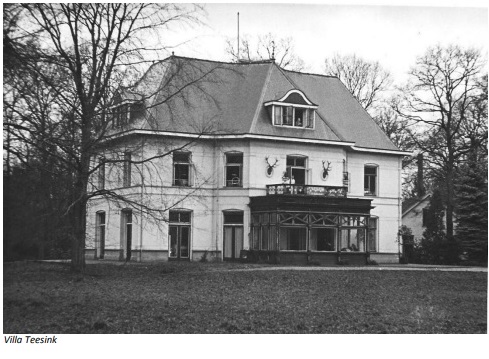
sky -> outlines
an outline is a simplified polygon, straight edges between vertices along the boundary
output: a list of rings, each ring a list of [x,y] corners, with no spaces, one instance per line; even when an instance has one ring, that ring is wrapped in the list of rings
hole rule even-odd
[[[488,13],[487,4],[470,0],[463,3],[473,7],[463,7],[461,2],[451,1],[443,3],[457,7],[422,6],[331,5],[322,3],[308,4],[213,3],[204,5],[207,15],[202,26],[194,26],[174,36],[173,42],[191,40],[184,45],[174,49],[176,55],[223,61],[231,61],[225,50],[227,37],[236,41],[237,31],[237,12],[240,12],[240,36],[247,35],[253,36],[266,34],[270,32],[279,37],[292,37],[296,54],[304,60],[307,72],[324,73],[324,60],[336,54],[344,55],[354,54],[370,61],[378,61],[384,68],[392,73],[395,81],[404,81],[409,70],[415,63],[416,57],[422,55],[429,46],[453,44],[479,48],[487,57],[488,41]],[[432,1],[428,4],[436,4],[442,2]]]

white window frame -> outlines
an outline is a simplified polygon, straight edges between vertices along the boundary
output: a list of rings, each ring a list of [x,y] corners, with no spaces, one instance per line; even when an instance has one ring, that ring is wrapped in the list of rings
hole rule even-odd
[[[364,196],[374,197],[378,197],[379,195],[379,165],[375,164],[365,164],[364,167],[364,171],[363,175],[364,179],[363,180],[364,186],[363,184],[364,192],[363,190]],[[367,168],[375,168],[376,172],[375,177],[375,189],[374,193],[367,192],[365,186],[365,177],[368,176],[374,176],[365,174],[366,167]]]
[[[242,188],[243,186],[243,171],[244,157],[244,153],[239,151],[231,151],[224,153],[224,187],[229,188]],[[227,171],[228,167],[238,167],[240,172],[239,183],[236,185],[228,185],[227,175]],[[228,165],[228,155],[241,155],[243,160],[243,163],[239,164],[235,163],[229,163]]]
[[[189,151],[175,151],[173,154],[173,160],[172,167],[173,171],[172,180],[172,186],[179,187],[192,187],[193,185],[193,172],[192,153]],[[188,174],[187,185],[183,184],[178,184],[176,183],[176,179],[175,177],[176,173],[175,166],[178,165],[188,165]],[[188,162],[175,161],[174,156],[176,154],[188,154]],[[177,179],[180,181],[183,179]]]
[[[378,244],[379,246],[379,217],[375,216],[371,216],[369,220],[369,224],[367,227],[367,239],[368,251],[374,253],[378,253],[379,251]],[[375,234],[375,246],[376,248],[374,252],[371,251],[370,245],[370,241],[369,234],[371,229],[373,229],[370,226],[370,222],[371,220],[375,220],[376,221]]]
[[[274,102],[272,105],[272,122],[273,126],[280,127],[284,127],[297,129],[314,130],[316,121],[316,110],[317,106],[309,106],[293,104],[283,103],[278,103]],[[301,127],[296,125],[295,112],[296,109],[300,109],[305,111],[308,113],[307,120],[303,118]],[[292,125],[284,124],[283,118],[285,109],[289,107],[293,108],[292,109]],[[275,114],[278,108],[280,108],[281,115],[280,116],[280,122],[278,125],[275,120]],[[312,113],[312,127],[307,127],[307,125],[310,121],[309,122],[309,117]]]
[[[288,175],[290,183],[295,184],[296,183],[292,183],[292,170],[295,169],[303,169],[305,172],[304,185],[309,185],[311,182],[311,171],[309,167],[308,169],[309,159],[307,156],[295,154],[289,154],[291,155],[286,155],[286,174]],[[291,166],[287,165],[287,159],[288,157],[295,158],[303,158],[304,160],[304,167],[300,166],[295,166],[297,165]]]

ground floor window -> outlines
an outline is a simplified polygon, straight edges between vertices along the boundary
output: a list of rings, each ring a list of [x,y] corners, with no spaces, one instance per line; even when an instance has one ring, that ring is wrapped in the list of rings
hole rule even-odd
[[[223,254],[224,260],[231,260],[240,258],[240,253],[243,248],[244,227],[243,226],[243,211],[225,211],[223,214],[224,218],[223,239]]]
[[[340,250],[348,252],[365,252],[365,228],[342,228],[340,231]]]
[[[368,248],[370,252],[376,252],[378,251],[377,246],[377,234],[378,218],[375,217],[371,217],[369,221],[368,232]]]
[[[336,251],[336,236],[337,230],[334,228],[312,228],[310,232],[311,233],[310,242],[310,251]]]
[[[342,251],[347,252],[377,251],[377,219],[369,219],[368,215],[324,213],[278,211],[265,213],[252,213],[251,220],[251,248],[257,250],[272,250],[330,252]]]
[[[169,258],[174,259],[189,259],[190,245],[191,219],[191,211],[175,211],[173,210],[169,212],[169,222],[170,220],[169,229]]]
[[[280,250],[294,250],[301,251],[306,250],[306,228],[292,227],[280,227],[279,231],[280,235]]]
[[[122,254],[123,258],[128,261],[131,260],[132,252],[132,229],[133,217],[131,209],[125,209],[121,211],[121,248],[125,248],[125,252]]]
[[[96,213],[96,239],[98,243],[98,247],[99,251],[98,256],[100,259],[104,259],[105,243],[106,218],[106,214],[104,211],[100,211]]]

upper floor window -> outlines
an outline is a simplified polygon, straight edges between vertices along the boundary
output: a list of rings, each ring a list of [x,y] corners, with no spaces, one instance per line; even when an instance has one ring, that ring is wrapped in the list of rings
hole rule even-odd
[[[292,90],[280,99],[265,103],[265,106],[269,108],[269,111],[275,126],[288,126],[298,128],[304,128],[313,129],[315,121],[315,110],[319,107],[314,104],[299,90]]]
[[[131,167],[132,161],[131,154],[130,152],[126,152],[124,153],[123,172],[123,187],[127,187],[131,186]]]
[[[112,127],[114,128],[118,128],[122,127],[128,123],[129,122],[130,114],[130,109],[129,104],[125,103],[127,104],[122,104],[117,106],[113,108],[113,120]]]
[[[312,129],[314,127],[315,111],[314,109],[301,108],[292,106],[282,106],[274,105],[272,111],[274,114],[274,125],[279,126],[288,126]]]
[[[184,152],[181,151],[173,153],[173,186],[191,186],[190,178],[191,179],[191,152]]]
[[[101,190],[105,188],[105,160],[104,158],[100,158],[99,161],[98,180],[98,189]]]
[[[366,165],[364,168],[364,195],[375,196],[378,194],[377,191],[377,173],[378,167],[376,166],[370,165]]]
[[[292,184],[304,185],[306,182],[308,170],[306,167],[307,157],[298,155],[290,155],[286,157],[286,169],[285,178],[287,178],[288,182]]]
[[[225,175],[226,187],[242,187],[243,162],[243,153],[239,152],[231,152],[226,154]]]

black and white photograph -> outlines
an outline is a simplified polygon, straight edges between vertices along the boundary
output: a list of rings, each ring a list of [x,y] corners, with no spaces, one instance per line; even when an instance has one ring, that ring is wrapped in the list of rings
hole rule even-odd
[[[9,357],[33,355],[50,358],[78,354],[134,356],[152,354],[214,357],[313,356],[425,358],[481,356],[487,336],[488,190],[488,5],[482,1],[396,2],[195,3],[3,3],[3,337],[1,349]],[[485,334],[474,336],[447,336],[442,334]]]

